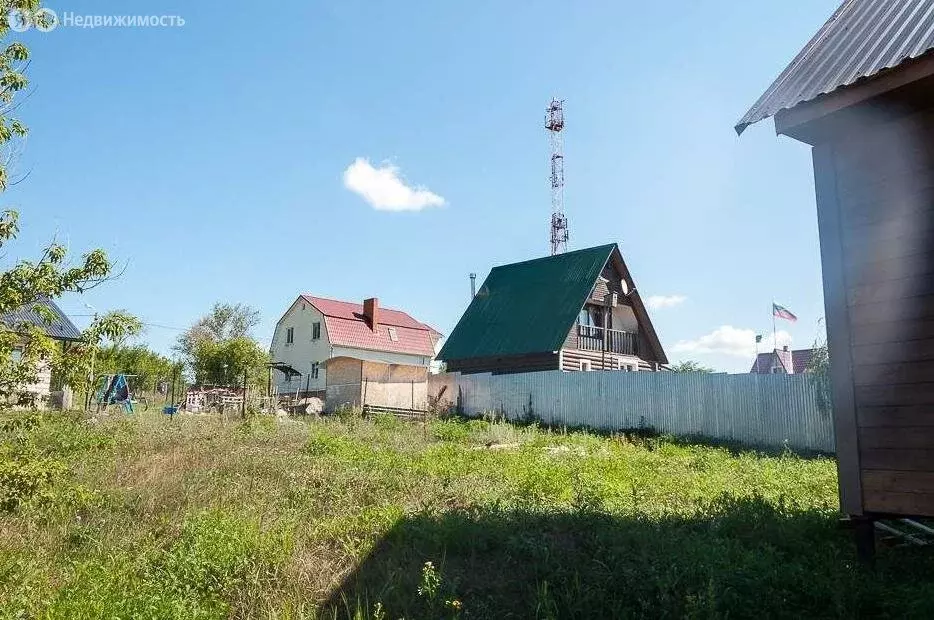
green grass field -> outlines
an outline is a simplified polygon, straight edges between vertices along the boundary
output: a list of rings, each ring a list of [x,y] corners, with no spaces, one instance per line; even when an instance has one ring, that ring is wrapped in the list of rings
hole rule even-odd
[[[856,567],[849,533],[837,528],[836,470],[833,459],[775,455],[690,444],[668,438],[605,437],[475,421],[438,421],[427,425],[402,423],[393,418],[295,421],[255,418],[246,423],[185,416],[170,420],[152,414],[96,422],[74,416],[21,414],[0,417],[0,616],[14,618],[384,618],[834,617],[931,617],[934,613],[934,553],[922,548],[881,548],[875,574]]]

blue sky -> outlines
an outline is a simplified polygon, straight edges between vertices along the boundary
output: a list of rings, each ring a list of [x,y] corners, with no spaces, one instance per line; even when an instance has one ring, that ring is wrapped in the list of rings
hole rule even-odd
[[[811,345],[823,314],[816,218],[809,147],[774,135],[771,120],[752,127],[739,139],[731,127],[828,16],[838,2],[738,3],[721,0],[669,3],[603,2],[416,2],[368,0],[286,1],[270,12],[248,2],[89,1],[48,3],[61,15],[180,15],[185,26],[160,28],[59,28],[49,33],[30,32],[32,93],[20,113],[32,131],[18,170],[30,176],[4,195],[5,205],[21,210],[23,233],[4,260],[33,256],[55,235],[77,253],[100,245],[127,268],[122,278],[84,296],[64,299],[65,311],[86,315],[85,301],[101,310],[125,308],[152,324],[143,339],[164,353],[183,329],[217,301],[245,302],[262,310],[263,322],[256,334],[266,343],[279,316],[300,291],[356,301],[373,295],[449,333],[469,300],[468,272],[484,277],[492,266],[547,254],[550,207],[547,136],[542,126],[544,106],[555,94],[566,100],[566,206],[573,249],[618,241],[643,296],[682,297],[684,301],[653,311],[655,325],[672,361],[691,358],[729,372],[748,370],[752,360],[751,332],[771,333],[770,305],[773,298],[799,315],[797,324],[782,323],[796,348]],[[421,210],[377,210],[361,193],[383,206],[422,206]]]

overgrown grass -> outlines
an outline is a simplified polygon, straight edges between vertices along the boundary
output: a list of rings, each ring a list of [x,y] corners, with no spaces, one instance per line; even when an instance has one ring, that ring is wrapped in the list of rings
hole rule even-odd
[[[170,420],[154,415],[96,421],[77,416],[10,414],[0,419],[0,616],[16,618],[388,618],[825,617],[930,617],[934,610],[934,562],[926,549],[882,549],[875,574],[858,569],[849,535],[836,527],[836,478],[833,460],[746,452],[658,438],[603,437],[478,421],[437,421],[427,425],[404,423],[387,416],[306,421],[254,418],[245,423],[183,416]]]

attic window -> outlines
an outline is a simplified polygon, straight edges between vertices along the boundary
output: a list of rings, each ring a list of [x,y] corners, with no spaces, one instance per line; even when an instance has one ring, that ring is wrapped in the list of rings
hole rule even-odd
[[[396,331],[394,327],[388,327],[388,331],[389,337],[392,342],[396,342],[398,341],[398,337]]]

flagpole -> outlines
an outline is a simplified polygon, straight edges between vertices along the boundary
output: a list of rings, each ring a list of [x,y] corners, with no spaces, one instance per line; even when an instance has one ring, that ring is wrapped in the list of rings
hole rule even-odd
[[[774,350],[778,350],[777,336],[776,329],[775,304],[774,298],[772,301],[772,306],[771,310],[773,327],[773,342]]]

